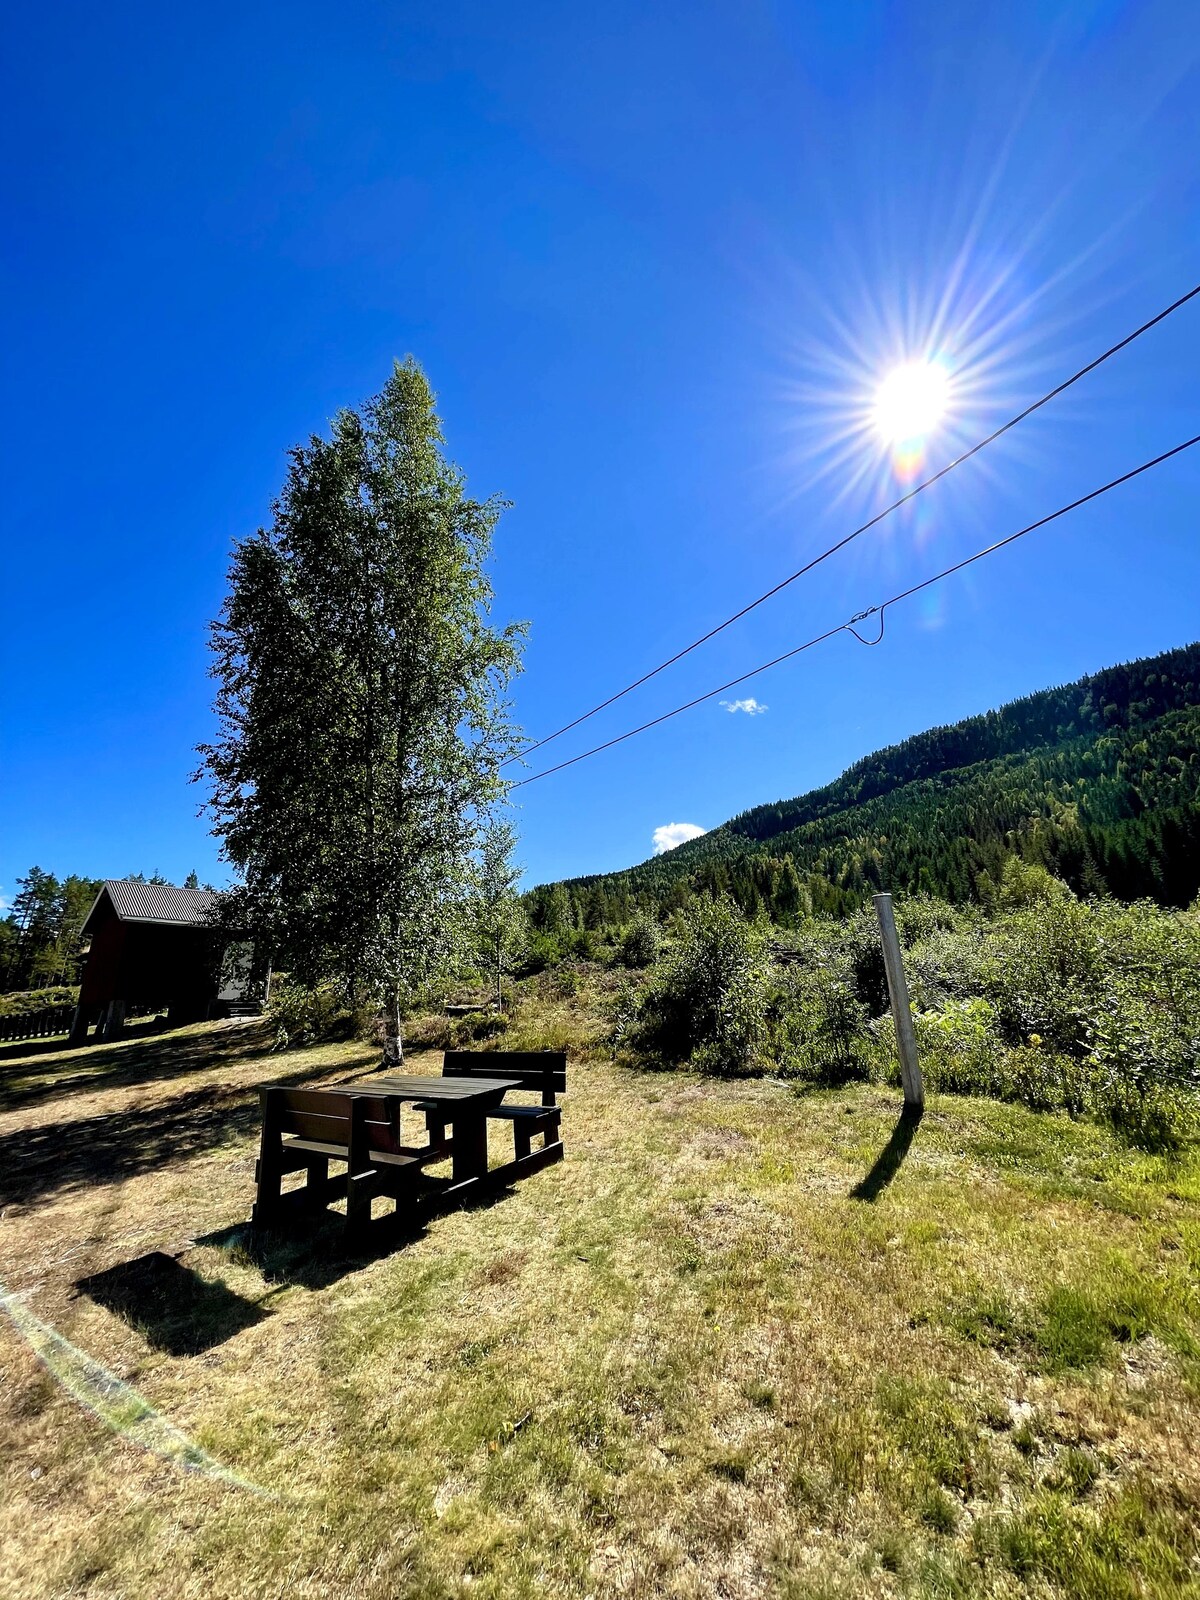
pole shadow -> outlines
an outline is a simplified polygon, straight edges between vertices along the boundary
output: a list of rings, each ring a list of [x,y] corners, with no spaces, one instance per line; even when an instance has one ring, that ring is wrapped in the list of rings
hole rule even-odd
[[[924,1114],[924,1109],[905,1106],[885,1146],[866,1175],[850,1192],[850,1198],[873,1203],[895,1177],[906,1157]]]

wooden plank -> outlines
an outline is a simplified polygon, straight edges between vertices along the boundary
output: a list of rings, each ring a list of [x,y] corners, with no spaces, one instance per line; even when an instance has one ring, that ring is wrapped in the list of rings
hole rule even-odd
[[[280,1096],[280,1103],[292,1110],[348,1119],[350,1115],[351,1096],[340,1090],[294,1088],[288,1085],[270,1085],[261,1091],[261,1096],[274,1091]]]
[[[411,1075],[372,1080],[360,1087],[368,1093],[390,1095],[407,1102],[428,1101],[446,1105],[485,1099],[490,1095],[501,1097],[505,1091],[526,1087],[521,1081],[513,1077],[427,1077]]]
[[[490,1169],[485,1176],[451,1184],[439,1197],[439,1205],[448,1205],[470,1199],[479,1194],[506,1187],[518,1179],[564,1159],[564,1147],[561,1141],[556,1141],[544,1147],[512,1161]]]
[[[456,1182],[485,1176],[487,1171],[487,1116],[481,1113],[461,1116],[455,1119],[452,1153],[453,1175]]]
[[[350,1121],[349,1116],[318,1115],[302,1111],[293,1110],[284,1106],[278,1113],[281,1132],[288,1135],[294,1135],[304,1139],[344,1144],[348,1142]]]
[[[297,1158],[301,1164],[311,1158],[323,1157],[328,1159],[347,1160],[348,1146],[345,1141],[339,1142],[328,1142],[302,1138],[284,1139],[282,1147],[284,1159]]]
[[[539,1087],[548,1080],[558,1091],[566,1091],[566,1052],[447,1051],[444,1057],[443,1074],[447,1076],[471,1076],[500,1073],[534,1083]]]
[[[446,1076],[473,1079],[498,1070],[519,1079],[522,1087],[540,1093],[543,1105],[554,1105],[556,1093],[566,1091],[566,1053],[559,1051],[530,1052],[480,1051],[447,1051],[444,1057],[443,1071]]]

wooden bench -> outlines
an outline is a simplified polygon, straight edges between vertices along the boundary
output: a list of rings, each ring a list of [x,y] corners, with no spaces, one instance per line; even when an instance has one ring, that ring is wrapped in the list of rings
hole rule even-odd
[[[540,1095],[540,1104],[506,1103],[487,1112],[487,1118],[508,1121],[513,1127],[515,1160],[531,1156],[533,1136],[541,1134],[547,1159],[562,1159],[561,1109],[556,1102],[556,1094],[566,1090],[566,1053],[562,1051],[523,1052],[485,1051],[447,1051],[444,1056],[443,1075],[465,1077],[501,1077],[519,1080],[525,1088]],[[422,1107],[425,1111],[431,1144],[436,1145],[445,1138],[444,1127],[435,1109]]]
[[[370,1219],[371,1203],[376,1195],[390,1196],[398,1203],[415,1196],[423,1166],[444,1156],[441,1148],[407,1148],[400,1143],[400,1101],[394,1097],[353,1094],[338,1091],[270,1086],[261,1090],[262,1126],[260,1154],[256,1169],[257,1196],[252,1217],[254,1226],[271,1227],[297,1214],[322,1210],[333,1201],[346,1198],[346,1235],[353,1238]],[[306,1183],[300,1188],[283,1194],[281,1182],[287,1173],[305,1170]],[[345,1163],[346,1173],[330,1176],[329,1162]]]

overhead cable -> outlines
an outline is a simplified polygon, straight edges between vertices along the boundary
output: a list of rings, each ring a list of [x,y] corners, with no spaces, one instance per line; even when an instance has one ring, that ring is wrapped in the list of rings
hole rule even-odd
[[[699,696],[572,758],[514,783],[511,788],[519,788],[565,769],[615,746],[713,698],[843,632],[850,632],[863,644],[878,644],[883,636],[883,618],[885,610],[915,595],[1165,462],[1200,443],[1200,435],[1196,435],[1013,533],[995,542],[928,578],[856,614],[845,622]],[[863,640],[853,625],[872,616],[880,617],[880,634],[877,640]]]
[[[1054,399],[1200,294],[1200,283],[1191,289],[992,432],[798,569],[683,648],[606,699],[510,758],[503,765],[519,760],[565,734],[632,692],[707,642],[838,552]]]

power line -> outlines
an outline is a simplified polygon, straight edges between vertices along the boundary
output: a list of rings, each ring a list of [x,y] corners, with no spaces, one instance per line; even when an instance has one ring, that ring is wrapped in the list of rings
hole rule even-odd
[[[620,690],[502,764],[521,759],[573,729],[635,690],[692,652],[839,551],[1040,409],[1200,294],[1200,283],[1019,413],[837,542],[713,628]]]
[[[884,614],[887,608],[909,598],[1135,478],[1200,443],[1200,434],[1151,459],[1004,538],[995,542],[932,576],[856,614],[845,622],[697,697],[577,756],[515,783],[511,787],[515,789],[565,769],[615,746],[713,698],[847,630],[863,644],[874,645],[882,641]],[[855,631],[854,624],[873,616],[880,618],[880,632],[877,639],[865,640]]]

